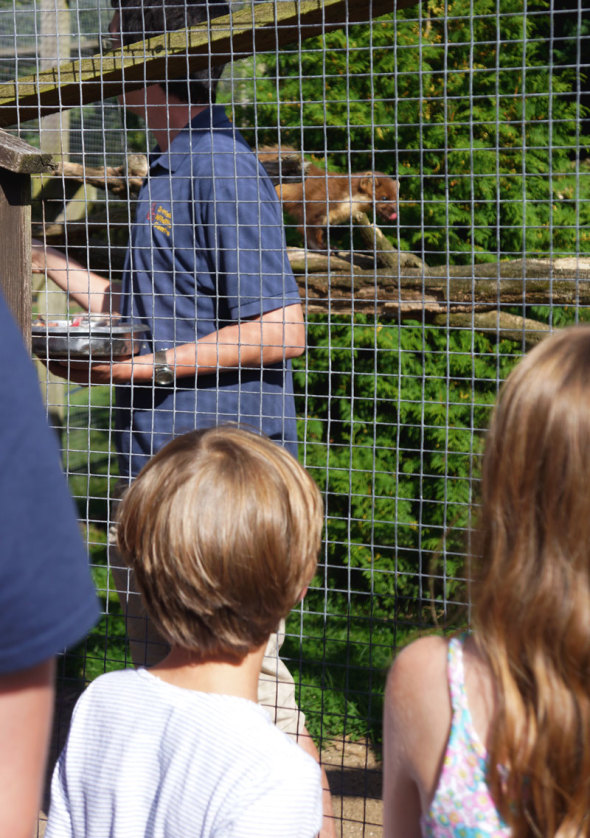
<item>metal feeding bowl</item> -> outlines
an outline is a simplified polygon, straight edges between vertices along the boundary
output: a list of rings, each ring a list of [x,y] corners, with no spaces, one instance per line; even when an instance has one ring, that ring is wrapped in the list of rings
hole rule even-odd
[[[84,360],[110,361],[125,358],[138,353],[141,347],[145,333],[149,329],[146,325],[121,321],[118,317],[91,314],[63,319],[51,319],[35,318],[32,327],[32,349],[35,354],[44,359],[55,361]]]

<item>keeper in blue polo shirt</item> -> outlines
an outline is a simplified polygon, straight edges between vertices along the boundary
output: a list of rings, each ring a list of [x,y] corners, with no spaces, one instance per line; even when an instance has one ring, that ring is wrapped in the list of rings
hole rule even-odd
[[[91,312],[119,313],[148,325],[147,352],[113,364],[93,363],[90,370],[51,366],[54,371],[79,383],[114,384],[116,389],[116,440],[121,477],[131,480],[157,451],[173,437],[186,431],[232,421],[259,429],[297,455],[297,435],[290,359],[305,352],[305,329],[299,292],[287,258],[280,204],[270,180],[247,143],[229,121],[222,106],[212,104],[221,66],[194,74],[189,81],[155,83],[143,89],[125,92],[120,99],[126,109],[143,117],[158,144],[151,154],[149,172],[140,192],[120,289],[51,248],[36,247],[32,256],[37,269],[42,269],[77,302]],[[110,28],[114,49],[121,46],[119,27],[122,19],[125,44],[159,33],[147,18],[165,14],[164,31],[190,24],[207,17],[227,13],[226,3],[177,5],[177,0],[159,0],[158,5],[141,7],[136,0],[113,0],[116,9]]]
[[[217,81],[223,69],[220,65],[190,75],[190,80],[166,81],[123,93],[120,100],[126,109],[143,117],[158,143],[150,157],[149,172],[140,191],[120,288],[56,250],[37,244],[33,249],[33,263],[89,312],[117,313],[146,324],[146,351],[127,360],[81,368],[50,363],[52,372],[83,384],[113,384],[116,392],[115,440],[124,487],[174,435],[230,421],[261,431],[297,455],[297,431],[290,359],[305,351],[305,327],[298,289],[286,255],[281,209],[274,188],[249,146],[229,121],[223,108],[214,104]],[[112,0],[115,11],[109,29],[115,50],[126,44],[229,13],[228,3],[202,0],[151,0],[139,5],[136,0]],[[272,637],[261,679],[261,703],[272,706],[277,726],[299,738],[300,744],[318,758],[294,699],[294,680],[278,656],[281,633]],[[129,643],[134,664],[154,664],[165,654],[146,618],[122,562],[111,547],[110,564],[127,620]],[[335,835],[332,820],[327,820],[321,836]],[[325,794],[324,811],[331,811],[329,793]]]
[[[117,386],[116,430],[121,474],[135,476],[152,455],[172,438],[190,429],[207,427],[230,421],[244,423],[262,431],[297,455],[297,434],[290,358],[303,353],[305,338],[299,292],[286,256],[280,207],[274,188],[251,150],[230,123],[221,105],[199,110],[166,148],[161,144],[151,156],[149,174],[139,194],[136,218],[126,259],[120,310],[122,315],[148,324],[152,353],[149,386]]]

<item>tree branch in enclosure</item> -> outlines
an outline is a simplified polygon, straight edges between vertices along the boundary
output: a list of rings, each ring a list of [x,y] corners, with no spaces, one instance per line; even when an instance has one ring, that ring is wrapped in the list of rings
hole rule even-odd
[[[550,333],[551,328],[548,324],[506,312],[495,310],[484,312],[437,314],[433,316],[431,322],[436,325],[494,333],[502,338],[524,343],[527,346],[535,345]]]
[[[510,260],[466,266],[427,266],[414,254],[394,249],[376,226],[369,223],[366,217],[360,219],[359,231],[366,236],[367,250],[363,252],[316,253],[302,248],[288,248],[288,256],[309,311],[341,313],[364,312],[386,317],[416,317],[497,309],[501,306],[546,305],[590,305],[590,259],[573,257],[553,259]],[[68,247],[72,254],[84,261],[92,244],[92,267],[98,271],[108,269],[117,272],[122,269],[125,247],[124,235],[129,228],[131,209],[127,201],[110,202],[108,211],[95,211],[83,222],[68,224]],[[35,225],[35,235],[45,237],[47,243],[59,247],[65,245],[65,230],[63,224]],[[123,189],[121,169],[115,168],[110,171],[96,170],[96,182]],[[374,267],[374,253],[387,259],[388,267]],[[63,177],[76,176],[77,172],[70,164],[63,167]],[[110,231],[108,247],[104,231],[108,227]]]
[[[396,250],[376,224],[370,222],[365,212],[355,212],[352,216],[353,222],[366,245],[368,251],[375,254],[376,268],[388,268],[396,270],[400,264],[404,267],[415,267],[421,269],[423,265],[422,261],[414,254],[407,252],[400,252]]]
[[[383,233],[363,212],[353,212],[351,220],[366,249],[347,252],[318,252],[302,248],[288,248],[288,256],[309,312],[349,314],[361,312],[385,318],[407,319],[416,318],[437,324],[489,330],[529,343],[541,338],[548,328],[545,324],[503,311],[499,307],[538,304],[574,305],[590,303],[590,260],[578,258],[514,260],[463,266],[452,265],[428,267],[415,254],[396,250]],[[118,241],[130,225],[130,204],[122,200],[109,203],[109,211],[93,211],[85,222],[68,224],[68,249],[83,262],[91,249],[94,270],[110,270],[115,277],[122,269],[126,242]],[[124,166],[95,169],[64,162],[59,165],[55,176],[94,184],[123,199],[136,196],[147,169],[147,159],[142,155],[131,155]],[[46,225],[41,233],[48,243],[59,246],[65,245],[65,230],[62,224]],[[300,153],[294,162],[295,170],[301,172]],[[107,225],[110,230],[109,245],[103,235]]]
[[[92,185],[105,190],[120,198],[134,197],[138,194],[148,170],[148,164],[145,155],[136,154],[128,156],[126,165],[115,167],[94,168],[79,164],[66,161],[57,164],[55,175],[64,179]]]
[[[590,259],[569,258],[518,260],[467,266],[424,267],[420,269],[399,265],[398,270],[387,269],[365,270],[349,266],[346,272],[340,270],[323,273],[306,272],[299,280],[300,289],[309,313],[326,313],[347,315],[363,313],[383,319],[407,320],[414,319],[427,323],[492,332],[528,345],[539,341],[550,328],[546,324],[504,311],[500,307],[519,306],[526,304],[571,306],[590,305]]]

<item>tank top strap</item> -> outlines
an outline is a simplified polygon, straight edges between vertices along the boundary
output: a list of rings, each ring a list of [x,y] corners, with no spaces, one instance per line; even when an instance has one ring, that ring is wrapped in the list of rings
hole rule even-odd
[[[465,683],[463,653],[463,646],[465,635],[461,635],[451,639],[448,646],[447,665],[447,674],[453,714],[456,717],[459,713],[462,717],[469,712],[465,687]]]
[[[466,693],[465,679],[464,645],[468,633],[450,639],[447,652],[447,677],[452,707],[452,722],[439,780],[429,811],[420,819],[423,838],[500,838],[509,838],[510,831],[498,813],[486,782],[487,754],[473,727]]]

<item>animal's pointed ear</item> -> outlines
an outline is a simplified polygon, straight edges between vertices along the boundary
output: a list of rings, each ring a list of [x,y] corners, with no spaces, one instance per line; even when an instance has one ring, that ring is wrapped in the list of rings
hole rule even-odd
[[[366,192],[372,192],[374,187],[374,183],[378,182],[374,178],[372,172],[367,172],[369,173],[364,173],[359,183],[360,189]]]

